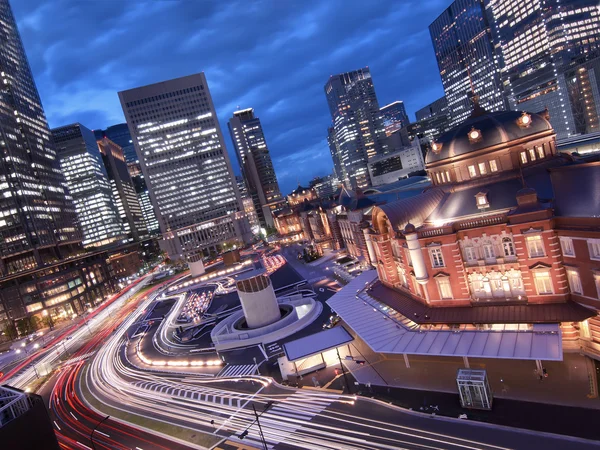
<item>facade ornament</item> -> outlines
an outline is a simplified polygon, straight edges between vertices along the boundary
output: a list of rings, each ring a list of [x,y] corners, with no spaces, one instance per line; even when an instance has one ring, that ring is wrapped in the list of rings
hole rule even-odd
[[[482,139],[482,134],[480,130],[475,128],[476,127],[472,127],[470,131],[468,133],[468,138],[470,143],[473,144],[481,141]]]

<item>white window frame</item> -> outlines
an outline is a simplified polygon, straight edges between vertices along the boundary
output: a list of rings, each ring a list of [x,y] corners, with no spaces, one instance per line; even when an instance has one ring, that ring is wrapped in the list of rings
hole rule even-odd
[[[580,274],[578,270],[571,268],[567,268],[566,273],[567,271],[567,276],[570,289],[570,292],[575,294],[582,295],[583,291]]]
[[[542,235],[540,234],[536,234],[534,235],[526,236],[525,239],[528,252],[530,258],[541,258],[546,256],[546,253]],[[531,243],[537,243],[533,245],[533,252]]]
[[[482,246],[484,259],[488,260],[492,259],[496,259],[496,256],[493,243],[491,242],[484,242]]]
[[[487,166],[485,162],[482,162],[478,163],[479,172],[482,176],[483,175],[487,174],[488,170],[487,171]]]
[[[515,257],[516,253],[513,240],[510,237],[506,236],[502,238],[502,244],[503,254],[505,258]]]
[[[591,260],[599,260],[600,262],[600,239],[588,239],[587,241],[589,253],[589,256]]]
[[[474,178],[477,177],[477,170],[475,165],[469,165],[468,168],[468,170],[470,178]]]
[[[444,261],[443,254],[441,246],[437,246],[435,247],[429,248],[429,252],[432,266],[434,268],[438,268],[445,267],[445,263]],[[436,262],[436,256],[433,255],[437,255],[439,258],[439,262],[440,263]]]
[[[529,156],[531,161],[535,161],[537,159],[536,157],[536,153],[535,149],[531,148],[529,150],[528,148]]]
[[[539,270],[533,272],[534,279],[534,283],[536,288],[537,295],[550,295],[554,294],[554,288],[552,280],[552,277],[550,273],[550,269],[545,270]],[[544,281],[543,282],[542,290],[540,290],[540,282]],[[539,276],[544,274],[548,276],[543,278]]]
[[[497,172],[498,170],[498,168],[496,160],[490,160],[489,163],[490,167],[490,171],[493,172]]]
[[[600,273],[594,273],[594,280],[596,288],[597,294],[597,296],[600,300]]]
[[[450,277],[444,276],[440,277],[437,277],[436,280],[437,285],[439,294],[440,295],[440,299],[445,300],[454,298],[453,295],[450,281]],[[443,290],[442,285],[443,283],[445,290],[447,287],[447,291],[446,294],[450,294],[445,296],[444,295],[444,288]]]
[[[477,251],[475,247],[471,245],[464,247],[464,251],[465,259],[468,262],[475,262],[478,260]]]
[[[575,253],[572,238],[568,237],[559,237],[563,256],[572,257],[576,257]]]

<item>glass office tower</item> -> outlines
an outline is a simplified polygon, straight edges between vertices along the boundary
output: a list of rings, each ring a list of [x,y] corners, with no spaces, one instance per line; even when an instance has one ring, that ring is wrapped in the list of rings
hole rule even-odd
[[[569,67],[574,59],[580,59],[579,63],[596,56],[600,47],[600,12],[597,0],[524,0],[516,2],[511,0],[488,0],[487,5],[496,44],[502,55],[501,75],[511,109],[540,112],[547,108],[552,125],[559,139],[581,132],[576,123],[578,97],[574,103],[570,102],[567,81],[573,78],[565,78],[564,73]]]
[[[248,194],[252,199],[257,216],[261,227],[275,227],[271,212],[280,206],[282,198],[268,147],[265,138],[260,119],[255,116],[252,108],[235,111],[228,124],[229,129]]]
[[[205,76],[202,72],[184,77],[119,92],[120,100],[156,213],[163,236],[161,247],[173,258],[185,258],[190,262],[195,262],[205,256],[223,249],[224,244],[249,240],[251,236],[249,225],[242,210],[235,180]]]
[[[380,110],[369,68],[366,67],[358,70],[331,76],[324,88],[332,120],[332,125],[339,162],[344,168],[344,183],[351,188],[363,188],[371,185],[367,163],[369,158],[386,153],[388,149],[383,121],[383,116]]]
[[[74,202],[77,214],[84,236],[83,245],[87,247],[99,247],[123,241],[127,237],[119,217],[106,170],[92,131],[77,123],[70,125],[52,129],[53,138],[59,156],[61,169]]]
[[[450,114],[450,125],[454,126],[468,118],[472,110],[471,96],[475,95],[479,97],[479,104],[488,112],[508,109],[500,77],[500,67],[498,57],[494,48],[490,26],[486,14],[483,0],[455,0],[429,27],[431,37]]]

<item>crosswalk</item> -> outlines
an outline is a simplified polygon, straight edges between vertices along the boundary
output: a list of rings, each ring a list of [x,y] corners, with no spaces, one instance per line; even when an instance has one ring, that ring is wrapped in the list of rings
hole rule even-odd
[[[240,408],[243,402],[248,399],[248,395],[242,393],[238,394],[229,392],[224,395],[224,391],[220,390],[203,387],[192,387],[182,388],[177,385],[151,381],[139,381],[132,384],[136,387],[172,397],[176,397],[195,402],[209,402],[231,407]]]
[[[94,351],[87,353],[70,359],[65,361],[63,365],[67,365],[81,361],[86,359],[93,355],[96,352]]]
[[[277,444],[287,443],[296,446],[303,446],[303,437],[293,435],[298,431],[308,422],[328,407],[334,399],[316,395],[307,394],[306,392],[299,391],[279,402],[261,415],[261,423],[263,432],[268,448],[274,448]],[[262,448],[262,442],[257,427],[251,427],[247,436],[241,441],[235,435],[230,437],[230,439],[236,441],[255,446],[257,448]]]
[[[252,364],[246,365],[227,365],[216,377],[238,377],[252,375],[256,374],[256,365]]]

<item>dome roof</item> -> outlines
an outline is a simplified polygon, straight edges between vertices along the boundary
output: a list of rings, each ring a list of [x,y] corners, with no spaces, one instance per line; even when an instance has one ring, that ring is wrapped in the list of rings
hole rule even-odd
[[[551,125],[542,115],[520,111],[501,111],[491,113],[485,112],[479,115],[472,116],[464,122],[440,136],[433,142],[432,147],[428,152],[426,158],[426,164],[432,163],[456,156],[462,155],[496,145],[505,143],[542,132],[553,130]]]

